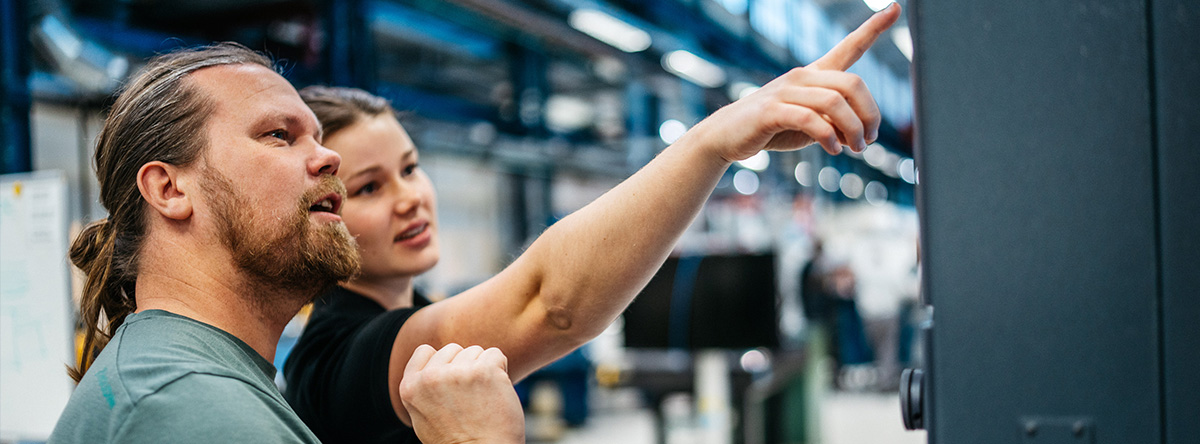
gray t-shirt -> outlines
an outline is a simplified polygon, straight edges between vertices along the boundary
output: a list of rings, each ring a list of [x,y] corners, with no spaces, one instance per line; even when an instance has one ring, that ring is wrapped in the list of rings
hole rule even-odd
[[[201,322],[160,310],[149,310],[130,315],[81,380],[49,439],[49,443],[193,443],[236,442],[274,443],[319,443],[288,405],[273,383],[275,368],[244,342],[224,331]]]

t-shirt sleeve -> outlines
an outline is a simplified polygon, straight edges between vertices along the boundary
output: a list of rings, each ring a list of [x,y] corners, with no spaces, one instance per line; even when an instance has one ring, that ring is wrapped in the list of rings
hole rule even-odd
[[[292,372],[287,375],[289,402],[306,404],[296,408],[321,439],[327,442],[416,442],[414,433],[396,415],[391,403],[390,392],[395,389],[388,382],[391,351],[399,329],[417,309],[400,309],[386,312],[330,341],[323,350],[307,350],[300,356],[292,355],[289,359],[298,359]]]
[[[156,392],[139,399],[112,441],[126,443],[204,443],[227,442],[283,443],[311,443],[317,441],[285,404],[245,382],[231,377],[206,374],[192,374],[168,384]]]

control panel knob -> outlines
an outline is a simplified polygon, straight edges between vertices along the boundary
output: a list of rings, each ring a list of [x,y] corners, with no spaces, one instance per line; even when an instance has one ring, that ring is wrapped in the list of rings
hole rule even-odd
[[[922,430],[925,426],[924,418],[925,414],[923,401],[925,393],[924,382],[924,372],[920,369],[904,369],[901,374],[900,393],[901,410],[903,423],[907,430]]]

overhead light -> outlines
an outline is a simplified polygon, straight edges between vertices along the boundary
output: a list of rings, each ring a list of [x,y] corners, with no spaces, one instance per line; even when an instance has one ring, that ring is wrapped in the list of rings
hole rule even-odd
[[[741,15],[746,13],[748,9],[748,0],[718,0],[718,3],[722,5],[728,12],[734,15]]]
[[[770,165],[770,158],[767,151],[760,151],[749,158],[736,162],[743,167],[758,172],[764,171]]]
[[[659,131],[660,139],[669,144],[673,143],[686,133],[688,129],[686,125],[679,121],[674,119],[670,119],[663,122],[660,126]]]
[[[744,195],[752,195],[759,189],[760,181],[758,175],[751,170],[741,169],[736,172],[734,176],[733,183],[736,191]]]
[[[770,358],[763,350],[755,349],[751,349],[744,353],[740,359],[740,363],[743,370],[752,373],[760,373],[770,369]]]
[[[686,50],[676,50],[664,55],[661,62],[664,69],[676,75],[703,87],[714,88],[724,85],[726,81],[726,74],[722,68]]]
[[[897,170],[901,179],[910,184],[916,184],[916,174],[914,161],[910,158],[903,158],[897,165]]]
[[[733,83],[729,86],[728,91],[730,98],[735,101],[745,97],[761,88],[760,86],[747,82],[739,81]]]
[[[810,163],[806,161],[801,161],[796,166],[794,170],[794,175],[796,180],[800,185],[808,187],[812,185],[812,167]]]
[[[864,195],[869,204],[880,205],[886,203],[888,194],[886,186],[877,181],[872,181],[866,185]]]
[[[881,11],[889,6],[896,1],[892,0],[863,0],[866,4],[872,11],[877,12]]]
[[[577,97],[562,95],[553,95],[547,99],[545,107],[546,123],[547,127],[553,131],[560,132],[571,132],[587,127],[594,121],[595,111],[593,107],[589,102]]]
[[[839,183],[842,192],[847,198],[857,199],[861,197],[864,190],[864,183],[860,176],[854,173],[847,173],[841,177]]]
[[[605,56],[601,56],[594,60],[592,66],[593,71],[598,77],[607,82],[614,84],[620,83],[625,79],[628,74],[628,69],[625,64],[616,58]]]
[[[828,192],[834,192],[838,191],[840,185],[841,175],[834,167],[826,166],[819,171],[818,176],[818,182],[822,189]]]
[[[878,168],[884,164],[886,160],[886,149],[878,143],[871,143],[863,153],[863,157],[866,162],[873,167]]]
[[[899,172],[898,168],[901,160],[900,156],[894,153],[885,151],[883,158],[883,163],[877,168],[886,175],[893,178],[899,178]]]
[[[574,28],[625,52],[633,53],[645,50],[651,46],[651,36],[643,30],[603,12],[592,9],[578,9],[571,12],[568,17],[568,24]]]
[[[911,62],[913,57],[913,44],[909,28],[905,26],[894,27],[890,32],[890,35],[893,42],[903,55]]]

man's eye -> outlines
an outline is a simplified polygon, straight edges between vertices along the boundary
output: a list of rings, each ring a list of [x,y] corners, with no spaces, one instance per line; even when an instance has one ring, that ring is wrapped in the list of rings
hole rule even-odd
[[[271,137],[277,138],[283,140],[288,140],[288,133],[286,130],[278,129],[279,130],[274,130],[266,134]]]

